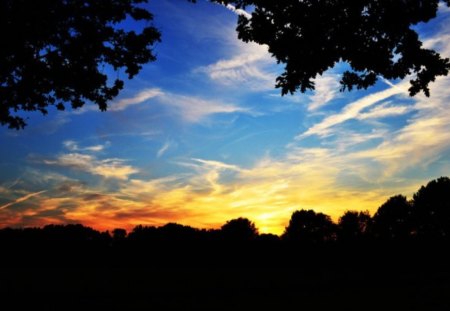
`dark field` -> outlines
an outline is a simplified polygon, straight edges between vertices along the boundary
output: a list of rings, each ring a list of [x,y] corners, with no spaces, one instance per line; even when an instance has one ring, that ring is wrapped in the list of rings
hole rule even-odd
[[[325,310],[329,309],[350,310],[450,310],[450,273],[448,256],[442,251],[436,252],[426,246],[420,250],[388,248],[381,252],[352,250],[344,253],[335,249],[308,249],[303,252],[286,252],[282,255],[260,254],[252,258],[248,252],[243,257],[240,249],[225,254],[220,252],[210,253],[206,248],[202,254],[191,255],[188,251],[140,254],[138,256],[91,258],[86,254],[81,258],[73,254],[43,256],[36,253],[13,263],[3,264],[0,273],[0,288],[3,304],[9,305],[6,310],[40,309],[45,310],[82,310],[86,309],[109,310],[256,310],[260,309],[285,310]]]

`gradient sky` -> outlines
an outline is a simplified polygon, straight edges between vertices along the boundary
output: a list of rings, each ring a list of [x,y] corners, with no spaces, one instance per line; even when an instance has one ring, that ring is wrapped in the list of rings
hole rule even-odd
[[[178,0],[151,1],[149,8],[155,15],[154,24],[162,31],[162,42],[155,47],[157,61],[146,65],[137,77],[127,82],[122,94],[110,104],[108,112],[101,112],[91,103],[76,111],[57,112],[53,109],[45,118],[38,113],[28,113],[28,127],[20,132],[0,127],[0,226],[39,226],[51,223],[81,223],[101,230],[119,227],[130,229],[138,224],[157,225],[173,222],[204,228],[219,227],[226,221],[240,216],[252,219],[261,232],[282,233],[293,211],[300,209],[311,209],[328,214],[335,220],[346,210],[368,210],[372,213],[390,196],[401,193],[410,197],[420,186],[437,177],[450,175],[450,78],[441,78],[431,85],[431,98],[421,95],[411,98],[407,95],[408,81],[382,81],[367,91],[339,92],[339,74],[347,65],[341,64],[318,79],[315,92],[282,97],[274,87],[276,75],[282,71],[264,46],[239,42],[235,31],[236,11],[200,0],[196,5]],[[438,18],[417,27],[426,46],[435,48],[446,57],[450,56],[450,10],[442,6]]]

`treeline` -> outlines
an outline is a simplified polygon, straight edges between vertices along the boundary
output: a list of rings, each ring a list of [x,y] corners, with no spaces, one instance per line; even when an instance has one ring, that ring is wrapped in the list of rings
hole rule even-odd
[[[356,246],[360,249],[375,249],[381,247],[390,247],[395,250],[420,246],[440,245],[450,242],[450,178],[441,177],[420,188],[410,201],[403,195],[392,196],[371,216],[369,212],[347,211],[335,224],[328,215],[310,210],[299,210],[294,212],[282,236],[270,234],[260,234],[254,223],[246,218],[239,218],[228,221],[219,229],[199,229],[174,223],[170,223],[160,227],[138,225],[128,234],[124,229],[102,232],[78,224],[62,225],[48,225],[42,228],[27,228],[19,229],[5,228],[0,230],[0,247],[3,251],[3,260],[10,258],[14,262],[18,259],[33,257],[44,262],[50,257],[71,260],[75,258],[88,262],[120,262],[124,260],[174,260],[183,256],[185,260],[195,261],[215,256],[215,260],[252,260],[256,258],[278,258],[292,257],[292,253],[299,253],[314,249],[315,253],[325,251],[342,252]]]
[[[228,221],[219,229],[199,229],[172,223],[160,227],[138,226],[128,233],[123,228],[104,233],[81,225],[49,225],[42,228],[0,229],[0,288],[4,306],[16,306],[15,310],[39,309],[46,310],[82,310],[88,308],[103,310],[246,310],[263,309],[286,310],[296,309],[315,310],[450,310],[450,261],[449,244],[450,179],[444,177],[432,181],[418,190],[409,202],[404,196],[394,196],[381,206],[373,216],[366,212],[348,211],[334,223],[327,215],[309,210],[300,210],[293,213],[283,235],[260,234],[252,221],[245,218],[239,218]]]

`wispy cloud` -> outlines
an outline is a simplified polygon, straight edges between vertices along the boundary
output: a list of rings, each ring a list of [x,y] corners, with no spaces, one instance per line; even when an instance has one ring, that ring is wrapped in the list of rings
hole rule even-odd
[[[401,94],[407,94],[407,86],[409,82],[406,81],[394,86],[392,86],[384,90],[366,96],[356,101],[345,106],[341,112],[327,117],[325,119],[309,128],[307,131],[297,136],[297,139],[305,138],[312,135],[323,136],[329,135],[332,128],[349,120],[358,118],[364,109],[366,109],[391,97]],[[376,114],[372,114],[373,117]]]
[[[126,109],[132,106],[141,104],[152,98],[158,97],[164,95],[164,93],[161,89],[157,88],[149,88],[141,91],[134,96],[129,98],[122,99],[112,103],[109,108],[108,110],[113,111],[121,111]]]
[[[363,112],[359,114],[356,118],[360,120],[374,119],[378,119],[387,117],[403,115],[413,110],[415,108],[410,105],[389,105],[392,103],[384,103],[375,107],[367,112]]]
[[[450,86],[450,81],[447,77],[446,79],[439,79],[432,85],[431,90],[432,95],[429,99],[422,95],[418,95],[414,109],[418,111],[410,118],[405,126],[385,137],[382,143],[373,148],[356,153],[354,157],[370,159],[382,165],[384,174],[387,178],[408,168],[416,166],[425,166],[436,161],[443,152],[450,149],[450,118],[447,112],[449,108],[450,96],[446,91]]]
[[[63,167],[85,172],[95,175],[98,175],[107,178],[126,180],[131,175],[139,172],[139,170],[132,166],[125,164],[125,160],[116,158],[98,159],[92,155],[77,153],[69,153],[65,154],[62,154],[53,159],[43,159],[42,162],[47,165]]]
[[[1,206],[0,205],[0,210],[6,209],[7,208],[15,204],[17,204],[25,201],[31,198],[39,195],[46,192],[48,190],[41,190],[43,191],[33,192],[35,193],[30,193],[14,200],[14,201],[7,203]]]
[[[201,164],[201,165],[206,167],[213,168],[228,170],[239,172],[243,170],[239,167],[235,165],[226,164],[226,163],[218,161],[207,160],[201,159],[194,159],[196,158],[192,159],[194,161]]]
[[[238,15],[246,17],[247,19],[251,19],[252,15],[246,11],[242,9],[238,9],[234,6],[230,4],[228,4],[227,3],[226,8],[235,13]]]
[[[108,142],[102,145],[101,144],[84,147],[80,147],[78,143],[76,141],[72,140],[67,140],[63,142],[64,147],[68,150],[71,151],[84,151],[99,152],[104,150],[109,144]]]
[[[108,104],[107,112],[114,112],[123,111],[131,107],[139,105],[145,103],[150,99],[158,97],[164,95],[164,93],[161,89],[157,88],[147,88],[140,91],[136,94],[134,96],[116,100],[114,100]],[[98,105],[89,104],[91,105],[85,104],[82,108],[74,110],[70,113],[77,115],[83,114],[89,112],[95,112],[99,111]]]
[[[240,106],[228,103],[224,103],[218,100],[209,100],[198,97],[173,94],[167,94],[159,100],[166,106],[174,108],[173,112],[183,120],[189,123],[198,123],[215,114],[222,114],[241,113],[252,114],[252,111],[248,108],[240,107]]]
[[[315,81],[315,89],[314,94],[309,97],[310,101],[308,108],[309,111],[314,111],[324,106],[332,100],[340,96],[339,89],[339,75],[335,74],[328,73],[318,77]]]
[[[245,168],[233,163],[226,163],[213,159],[191,158],[180,164],[193,170],[190,174],[145,180],[133,178],[120,180],[119,188],[112,191],[104,185],[93,191],[78,187],[69,193],[70,197],[59,196],[42,198],[37,208],[27,210],[27,224],[34,224],[65,221],[80,222],[102,229],[125,227],[129,229],[138,224],[160,225],[172,221],[200,227],[217,227],[230,219],[242,216],[254,220],[262,232],[281,233],[293,211],[301,208],[314,209],[331,215],[335,219],[347,209],[360,209],[373,211],[389,196],[405,190],[411,191],[411,183],[415,188],[419,182],[415,180],[401,180],[387,187],[380,187],[379,180],[370,178],[364,179],[364,159],[347,150],[337,150],[333,148],[309,148],[292,146],[286,150],[286,155],[277,158],[265,157],[257,160],[255,164]],[[350,182],[358,179],[358,183]]]
[[[254,43],[245,43],[238,41],[235,33],[230,32],[228,36],[224,38],[232,48],[227,52],[230,56],[222,59],[212,64],[198,68],[194,71],[204,73],[213,81],[219,85],[241,89],[243,88],[254,91],[273,90],[275,83],[276,75],[276,64],[269,54],[267,46]]]
[[[246,108],[230,103],[225,103],[219,100],[214,100],[208,99],[198,96],[180,94],[169,92],[165,92],[160,89],[154,88],[149,88],[141,91],[136,95],[132,97],[123,99],[116,103],[112,104],[109,110],[114,111],[121,111],[127,109],[128,107],[145,103],[148,99],[153,98],[155,99],[154,104],[160,104],[173,109],[173,114],[176,116],[189,123],[198,123],[211,116],[217,114],[246,113],[252,113],[250,109]],[[88,150],[87,148],[81,149],[75,144],[68,140],[68,148],[79,148],[74,150]]]
[[[156,156],[158,157],[156,158],[159,158],[163,156],[169,149],[173,144],[171,141],[166,141],[157,152]]]

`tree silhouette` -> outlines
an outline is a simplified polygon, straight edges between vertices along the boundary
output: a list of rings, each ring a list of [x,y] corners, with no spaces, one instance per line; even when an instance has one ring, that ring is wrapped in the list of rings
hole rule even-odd
[[[369,229],[371,224],[371,217],[368,211],[361,212],[353,211],[346,211],[344,215],[339,218],[338,225],[337,237],[339,241],[346,242],[361,242],[368,234]]]
[[[63,111],[68,103],[74,108],[82,107],[87,101],[97,104],[102,111],[107,110],[107,102],[118,95],[124,84],[122,79],[117,78],[111,83],[104,71],[110,69],[119,72],[122,68],[130,79],[140,71],[141,65],[156,59],[151,49],[152,45],[160,39],[159,30],[147,24],[152,20],[152,15],[138,5],[148,0],[133,0],[111,1],[96,0],[80,1],[74,0],[58,1],[8,0],[0,0],[0,37],[3,43],[0,52],[0,124],[16,129],[23,128],[26,124],[24,118],[14,113],[21,111],[39,111],[46,115],[49,105]],[[135,30],[126,31],[123,22],[127,19],[143,22],[142,27],[135,25]],[[138,33],[136,28],[141,28]]]
[[[450,179],[447,177],[443,177],[430,181],[426,186],[422,186],[413,197],[414,218],[417,228],[417,233],[419,237],[423,237],[435,239],[450,238]]]
[[[225,223],[221,228],[221,233],[223,237],[227,240],[235,242],[238,241],[249,241],[255,239],[258,235],[258,231],[254,223],[249,220],[250,219],[240,217],[240,218],[230,220]]]
[[[314,79],[339,62],[346,62],[351,68],[343,74],[341,81],[342,90],[356,88],[366,88],[374,84],[379,76],[389,79],[402,79],[413,73],[409,91],[412,96],[422,91],[429,97],[429,85],[437,76],[447,75],[450,68],[449,59],[443,59],[434,50],[424,49],[417,33],[412,26],[428,21],[436,16],[439,2],[444,2],[450,7],[450,1],[428,0],[396,0],[386,1],[364,0],[355,1],[341,0],[288,0],[278,1],[256,0],[237,0],[233,1],[216,1],[235,4],[238,8],[254,7],[251,19],[240,15],[237,28],[240,38],[246,42],[250,41],[268,45],[270,53],[281,63],[285,65],[285,70],[277,79],[277,87],[281,88],[283,94],[314,89]]]
[[[114,242],[119,243],[124,243],[122,242],[126,239],[127,233],[128,232],[124,229],[120,228],[117,228],[112,231],[112,237]]]
[[[39,111],[46,114],[50,105],[62,111],[68,104],[73,108],[79,108],[87,102],[93,102],[103,111],[107,109],[107,102],[116,97],[123,86],[123,80],[108,81],[104,68],[119,72],[123,68],[129,79],[137,74],[143,64],[156,59],[151,48],[161,37],[157,29],[147,24],[139,32],[125,30],[123,21],[130,19],[147,23],[153,19],[150,12],[138,6],[149,0],[133,0],[111,1],[94,0],[80,1],[74,0],[58,1],[0,0],[0,37],[4,43],[0,51],[0,124],[16,129],[24,128],[26,123],[19,111]],[[279,63],[285,64],[285,70],[277,79],[276,87],[281,88],[283,94],[314,89],[314,79],[341,61],[348,63],[351,68],[343,74],[341,81],[342,89],[366,88],[374,84],[379,76],[389,79],[402,79],[412,74],[410,96],[422,91],[429,97],[429,83],[439,76],[448,74],[450,67],[449,59],[444,59],[434,50],[424,49],[417,33],[411,26],[428,21],[436,16],[439,2],[444,2],[450,6],[450,1],[428,0],[402,0],[382,1],[366,0],[354,1],[340,0],[306,1],[288,0],[278,1],[256,0],[210,0],[223,4],[235,4],[238,8],[253,7],[252,19],[240,15],[237,30],[240,38],[246,42],[251,41],[269,46],[269,50]]]
[[[396,240],[404,240],[410,237],[414,229],[411,223],[411,204],[408,202],[406,197],[401,195],[397,195],[390,198],[381,206],[379,208],[373,217],[373,223],[372,232],[374,236],[381,239]]]
[[[282,236],[284,240],[295,242],[299,242],[311,244],[316,244],[334,240],[335,226],[328,215],[321,213],[317,213],[312,210],[301,210],[299,211],[295,211],[292,215],[288,225],[285,230]]]
[[[197,237],[198,230],[192,227],[179,224],[175,223],[170,223],[158,228],[158,236],[161,241],[167,243],[176,243],[180,244],[185,243],[190,243],[194,242]]]

